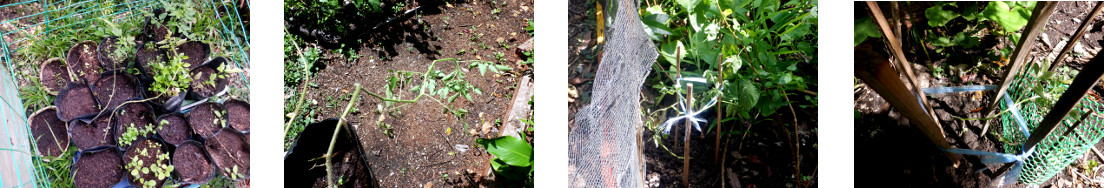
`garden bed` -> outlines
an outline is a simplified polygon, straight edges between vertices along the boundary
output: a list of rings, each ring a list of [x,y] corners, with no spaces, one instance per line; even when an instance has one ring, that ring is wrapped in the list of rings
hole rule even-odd
[[[867,177],[865,181],[856,181],[859,186],[879,186],[897,184],[938,187],[991,187],[997,183],[999,165],[984,165],[977,156],[964,155],[958,168],[937,148],[884,99],[863,82],[857,81],[854,90],[856,161],[856,177]],[[1001,50],[1014,48],[1015,44],[989,33],[983,32],[978,37],[979,45],[970,47],[954,46],[956,52],[943,56],[927,56],[924,51],[933,52],[941,47],[929,44],[920,45],[914,41],[915,35],[905,35],[904,54],[909,57],[918,80],[923,87],[978,85],[996,85],[1008,68],[1007,63],[999,58]],[[936,94],[928,97],[942,126],[947,140],[952,147],[984,151],[1004,152],[1005,145],[994,131],[999,132],[1000,121],[991,121],[987,133],[981,133],[986,121],[972,120],[964,121],[953,117],[980,118],[995,91]],[[1063,47],[1092,10],[1096,2],[1061,2],[1049,20],[1034,46],[1028,59],[1052,61]],[[1101,160],[1090,150],[1039,187],[1090,187],[1101,186],[1098,164]],[[1104,33],[1090,28],[1071,52],[1063,67],[1056,69],[1069,76],[1075,76],[1067,72],[1080,70],[1102,48],[1098,41]],[[901,4],[901,11],[914,19],[910,21],[914,31],[936,30],[957,31],[953,28],[932,28],[926,23],[924,10],[938,3],[923,3]],[[856,16],[865,16],[869,10],[865,3],[856,2]],[[968,3],[963,3],[957,8],[944,7],[949,10],[958,11],[966,7],[973,7]],[[1090,94],[1100,96],[1102,89],[1096,85]],[[889,4],[879,3],[883,10],[890,14]],[[1027,187],[1018,183],[1004,187]],[[995,29],[983,23],[979,28]],[[1094,148],[1104,148],[1102,144],[1096,143]],[[962,17],[950,23],[963,22]],[[883,156],[902,156],[889,158]],[[1104,16],[1097,15],[1097,20]]]

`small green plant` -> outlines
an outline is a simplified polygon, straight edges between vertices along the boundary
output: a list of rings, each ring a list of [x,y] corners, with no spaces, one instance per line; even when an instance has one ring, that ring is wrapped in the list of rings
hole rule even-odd
[[[139,139],[147,135],[151,135],[160,130],[162,126],[154,126],[150,124],[143,126],[137,126],[133,123],[126,127],[126,130],[121,137],[119,141],[120,145],[130,145],[134,141]],[[165,125],[169,123],[164,120],[160,121],[160,125]],[[121,112],[125,113],[125,110]]]
[[[190,58],[181,53],[176,53],[176,47],[186,42],[186,39],[179,39],[171,36],[170,38],[156,43],[161,48],[168,49],[171,54],[167,62],[159,63],[150,63],[151,69],[153,75],[154,82],[150,84],[149,90],[163,96],[173,96],[178,94],[188,88],[193,79],[190,78],[188,68],[192,65],[183,61]]]
[[[392,7],[393,12],[397,13],[401,11],[402,11],[402,10],[405,5],[404,3],[400,2],[398,3],[393,6]]]
[[[129,172],[131,176],[136,178],[139,183],[139,186],[145,188],[151,188],[156,187],[158,181],[162,181],[168,178],[175,167],[168,163],[169,157],[168,153],[157,151],[150,151],[149,148],[138,148],[135,152],[139,153],[135,157],[131,158],[130,162],[126,164],[126,168]],[[149,157],[153,152],[158,152],[155,156],[155,160],[152,164],[147,164],[139,158],[145,157]],[[153,142],[155,143],[151,143],[152,148],[160,148],[161,144]],[[153,179],[149,179],[141,178],[145,175],[153,175]]]
[[[487,152],[495,156],[491,161],[492,167],[497,174],[510,179],[525,181],[529,186],[532,186],[533,181],[533,149],[531,145],[524,140],[511,136],[506,136],[492,139],[479,139],[475,141],[487,150]]]
[[[244,177],[244,173],[240,172],[238,166],[239,165],[232,165],[232,167],[227,167],[223,169],[225,174],[231,179],[234,180],[240,179]]]

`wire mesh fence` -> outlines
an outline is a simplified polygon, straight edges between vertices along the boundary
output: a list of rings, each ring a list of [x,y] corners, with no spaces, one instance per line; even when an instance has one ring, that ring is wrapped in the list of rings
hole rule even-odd
[[[108,35],[110,28],[121,28],[127,30],[137,30],[139,26],[144,26],[152,12],[169,4],[187,4],[194,12],[181,13],[198,17],[196,27],[203,27],[196,36],[211,46],[211,57],[226,57],[232,65],[244,71],[239,73],[243,87],[248,91],[249,47],[249,33],[247,13],[240,12],[239,7],[248,7],[249,2],[244,0],[190,0],[186,2],[158,0],[108,0],[69,0],[61,1],[39,0],[0,0],[0,35],[0,61],[4,65],[0,74],[0,137],[0,187],[68,187],[72,185],[51,185],[50,177],[69,176],[50,172],[58,170],[44,167],[48,160],[39,156],[29,129],[27,113],[51,105],[53,96],[33,87],[41,87],[36,76],[38,64],[49,58],[64,58],[70,47],[84,40],[99,41]]]
[[[1084,97],[1069,115],[1064,118],[1050,135],[1036,145],[1034,152],[1030,157],[1026,158],[1019,181],[1026,184],[1037,185],[1045,182],[1085,154],[1095,144],[1099,142],[1104,135],[1104,119],[1099,112],[1104,106],[1093,97]],[[1017,77],[1009,89],[1010,101],[1002,101],[1001,106],[1008,106],[1010,102],[1017,103],[1020,109],[1020,113],[1029,130],[1035,130],[1053,104],[1046,102],[1035,102],[1042,101],[1040,93],[1059,88],[1070,87],[1067,85],[1042,82],[1033,73],[1037,71],[1033,67]],[[1000,132],[1005,142],[1005,153],[1020,153],[1021,147],[1027,140],[1029,136],[1024,134],[1016,124],[1015,115],[1011,113],[1005,113],[1000,116],[1002,127]],[[1082,116],[1088,116],[1082,120]]]

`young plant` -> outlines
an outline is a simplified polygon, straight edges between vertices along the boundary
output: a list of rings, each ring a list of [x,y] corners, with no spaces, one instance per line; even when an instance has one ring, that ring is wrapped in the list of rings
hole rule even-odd
[[[137,182],[139,182],[139,187],[148,188],[153,188],[157,186],[157,182],[165,180],[169,178],[174,168],[175,167],[167,162],[170,160],[169,155],[167,152],[150,151],[149,148],[137,148],[135,152],[139,153],[129,161],[125,166],[132,177],[135,177]],[[152,152],[158,152],[155,156],[155,160],[153,163],[147,164],[140,158],[144,157],[148,157],[154,153]],[[152,148],[161,148],[161,143],[151,143]],[[146,175],[152,175],[154,179],[149,179],[141,178]]]
[[[126,130],[121,137],[119,141],[119,145],[130,145],[133,141],[137,140],[146,135],[151,135],[160,130],[162,126],[155,126],[151,124],[146,125],[141,127],[137,126],[132,122],[126,129]],[[167,120],[163,120],[159,123],[162,125],[168,124]],[[125,115],[125,109],[123,112]]]
[[[170,55],[167,62],[159,63],[151,63],[151,73],[153,76],[154,82],[150,84],[149,90],[154,92],[162,96],[174,96],[182,92],[189,86],[192,81],[190,77],[188,68],[192,65],[183,61],[190,58],[183,54],[176,52],[176,47],[186,42],[188,40],[171,37],[170,38],[156,43],[161,48],[170,50]]]

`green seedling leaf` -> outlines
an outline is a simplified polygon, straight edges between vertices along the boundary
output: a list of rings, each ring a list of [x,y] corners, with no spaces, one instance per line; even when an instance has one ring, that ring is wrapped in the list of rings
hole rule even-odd
[[[1010,2],[993,1],[989,3],[985,10],[980,15],[985,18],[996,22],[1001,25],[1005,32],[1012,32],[1017,31],[1026,26],[1031,15],[1031,10],[1022,5],[1029,5],[1034,6],[1031,4],[1016,4],[1016,6],[1009,5]]]
[[[700,0],[676,0],[678,4],[685,8],[688,12],[693,11],[696,6],[702,1]]]
[[[953,43],[960,46],[968,48],[974,47],[980,43],[980,38],[972,35],[969,35],[966,31],[962,31],[955,35],[955,38],[953,39]]]
[[[928,19],[928,24],[933,27],[939,27],[943,26],[951,20],[960,16],[960,14],[949,10],[943,10],[943,5],[936,5],[938,6],[933,6],[925,10],[925,15]]]
[[[880,38],[883,36],[879,29],[874,23],[870,17],[861,17],[863,18],[856,19],[854,28],[855,32],[854,37],[855,43],[854,41],[854,46],[856,46],[864,41],[867,37]]]
[[[532,159],[533,149],[531,145],[525,141],[512,136],[504,136],[499,138],[489,139],[478,139],[476,142],[483,145],[484,148],[490,153],[496,156],[496,158],[511,166],[524,167],[532,165]]]

